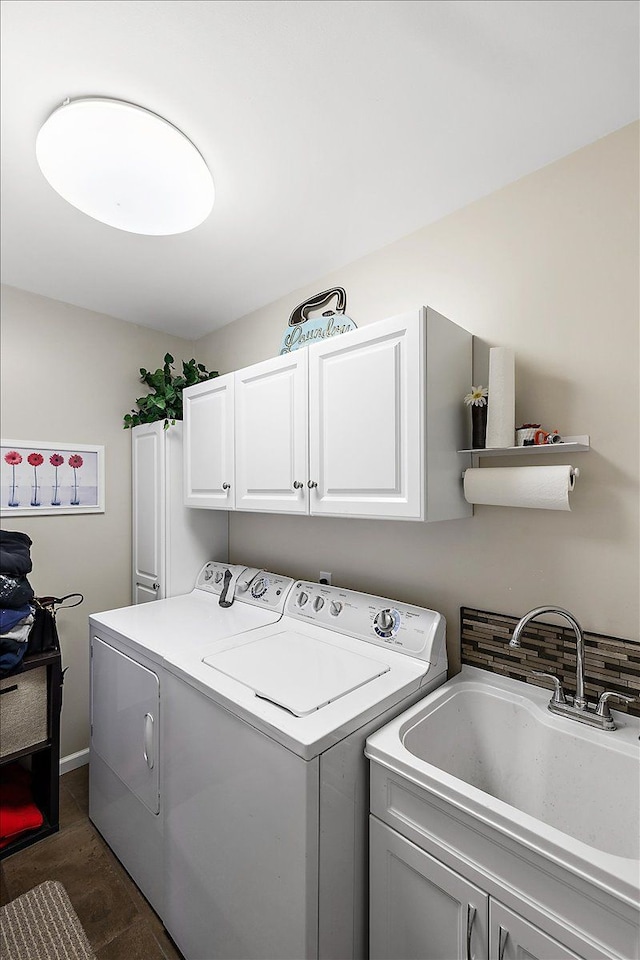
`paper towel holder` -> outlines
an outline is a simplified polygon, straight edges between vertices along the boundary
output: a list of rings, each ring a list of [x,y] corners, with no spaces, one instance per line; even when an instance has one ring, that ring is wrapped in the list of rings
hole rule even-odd
[[[570,477],[573,484],[575,486],[575,481],[579,478],[580,474],[579,468],[572,467],[570,471]],[[466,470],[461,473],[461,480],[464,481]]]

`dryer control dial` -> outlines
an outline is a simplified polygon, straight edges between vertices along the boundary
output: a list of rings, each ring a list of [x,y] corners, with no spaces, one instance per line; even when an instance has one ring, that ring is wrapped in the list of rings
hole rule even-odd
[[[251,595],[257,599],[261,597],[266,593],[269,586],[269,580],[265,577],[260,577],[251,587]]]
[[[386,608],[378,612],[374,618],[374,629],[376,634],[383,639],[389,639],[397,633],[400,623],[400,613],[395,609]]]

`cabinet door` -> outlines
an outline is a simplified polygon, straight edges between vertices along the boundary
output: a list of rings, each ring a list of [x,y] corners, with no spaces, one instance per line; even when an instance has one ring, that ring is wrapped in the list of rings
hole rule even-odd
[[[563,946],[547,934],[498,902],[491,899],[490,906],[490,957],[494,960],[580,960],[579,955]]]
[[[160,701],[159,680],[156,674],[97,637],[93,637],[91,651],[91,745],[109,767],[153,814],[159,813],[159,765],[158,742]]]
[[[308,513],[307,418],[307,350],[300,350],[288,355],[274,358],[237,372],[235,376],[235,428],[236,488],[235,509],[296,513]]]
[[[184,445],[184,493],[186,506],[216,509],[233,509],[234,502],[234,374],[229,374],[188,388],[183,391]]]
[[[487,960],[488,924],[488,895],[375,818],[370,816],[370,960],[388,960],[395,957],[410,960]]]
[[[134,427],[132,431],[132,474],[133,570],[132,599],[135,604],[164,597],[164,557],[163,550],[165,517],[163,508],[165,497],[165,441],[163,422]]]
[[[418,519],[423,516],[424,404],[424,311],[416,311],[399,317],[391,318],[309,348],[310,481],[316,485],[311,489],[310,512],[316,514]]]

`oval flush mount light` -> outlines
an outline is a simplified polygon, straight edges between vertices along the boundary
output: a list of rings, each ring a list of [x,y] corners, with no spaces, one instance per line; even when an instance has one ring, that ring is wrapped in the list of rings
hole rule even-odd
[[[152,112],[128,102],[104,98],[91,97],[67,101],[53,112],[39,131],[36,143],[36,155],[41,171],[52,187],[70,204],[96,220],[125,231],[147,235],[170,235],[188,231],[202,223],[211,211],[215,195],[212,177],[202,156],[192,142],[172,124]]]

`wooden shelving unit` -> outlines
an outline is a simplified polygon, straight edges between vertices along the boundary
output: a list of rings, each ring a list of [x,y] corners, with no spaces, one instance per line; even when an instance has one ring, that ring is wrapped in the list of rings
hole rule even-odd
[[[23,835],[0,850],[0,861],[14,853],[59,830],[59,772],[60,750],[60,716],[62,701],[62,677],[61,656],[58,650],[25,657],[22,663],[23,670],[14,675],[18,680],[28,670],[45,667],[47,671],[47,739],[7,754],[0,759],[0,768],[28,756],[31,760],[32,786],[34,801],[43,814],[44,821],[41,827]]]

